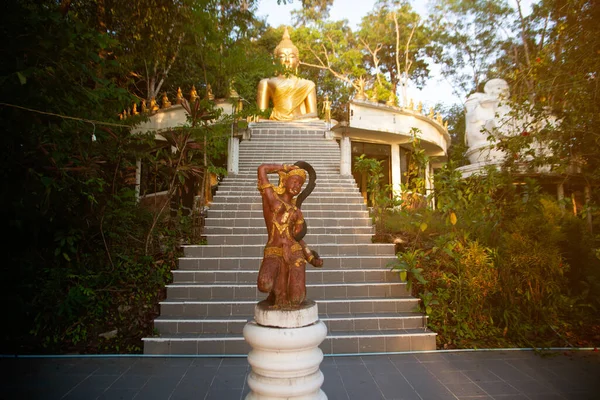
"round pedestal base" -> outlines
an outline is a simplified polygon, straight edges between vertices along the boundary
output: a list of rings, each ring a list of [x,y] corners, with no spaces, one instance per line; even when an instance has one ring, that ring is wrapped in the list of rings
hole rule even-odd
[[[269,306],[266,301],[259,302],[255,307],[255,311],[254,316],[256,323],[263,326],[285,328],[296,328],[311,325],[318,321],[318,308],[315,302],[311,300],[307,300],[301,304],[299,308],[294,310],[274,309]]]
[[[324,323],[320,321],[304,326],[292,328],[283,328],[268,326],[263,326],[252,320],[244,326],[243,335],[252,348],[248,356],[248,361],[252,368],[252,372],[248,376],[248,385],[251,390],[245,400],[273,400],[278,399],[311,400],[326,400],[327,396],[320,388],[325,378],[319,368],[323,358],[323,353],[318,347],[326,337],[327,329]],[[285,314],[285,320],[303,321],[302,315],[294,315]],[[293,310],[284,313],[298,313],[302,314],[301,310]],[[268,316],[266,320],[271,321],[275,316]]]

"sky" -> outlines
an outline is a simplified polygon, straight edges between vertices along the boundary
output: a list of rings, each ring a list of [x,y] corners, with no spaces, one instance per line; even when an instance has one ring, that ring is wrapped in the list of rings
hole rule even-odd
[[[430,78],[426,86],[421,91],[413,86],[408,88],[408,97],[414,99],[415,104],[422,100],[425,109],[438,103],[443,103],[447,105],[464,103],[465,99],[457,97],[453,92],[451,84],[440,75],[440,66],[430,64]],[[376,0],[335,0],[330,13],[330,18],[335,20],[348,19],[350,26],[354,29],[358,27],[362,17],[372,10]],[[291,11],[301,7],[301,0],[295,0],[290,4],[278,5],[276,0],[259,0],[257,15],[266,17],[269,24],[276,27],[283,24],[291,26]],[[424,0],[411,0],[412,8],[422,15],[426,15],[426,6],[428,2]],[[525,0],[521,2],[527,14],[533,0]],[[509,0],[513,4],[516,0]]]

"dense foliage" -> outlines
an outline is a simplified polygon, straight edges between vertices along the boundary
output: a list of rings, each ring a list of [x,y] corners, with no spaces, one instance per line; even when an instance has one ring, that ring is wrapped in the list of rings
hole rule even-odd
[[[126,108],[167,88],[173,100],[177,86],[196,84],[201,94],[209,77],[217,93],[226,91],[241,70],[239,61],[252,13],[240,16],[224,2],[122,2],[20,1],[7,4],[1,17],[4,61],[0,69],[2,144],[2,213],[6,222],[5,260],[2,272],[2,296],[7,308],[1,338],[3,352],[141,352],[141,337],[153,334],[152,322],[178,256],[180,243],[194,241],[190,218],[179,214],[176,200],[197,187],[207,173],[217,167],[211,163],[225,152],[227,122],[207,124],[219,118],[219,113],[205,100],[188,106],[189,127],[162,133],[167,141],[156,141],[153,135],[130,135],[130,127],[148,116],[136,116],[123,121],[117,116]],[[140,207],[136,198],[136,163],[140,160],[150,172],[147,178],[159,183],[167,192],[167,201],[151,209]],[[215,21],[232,28],[240,21],[239,35],[226,35],[214,26]],[[245,68],[249,81],[260,75],[251,68]],[[195,60],[202,60],[197,68],[185,71]],[[217,51],[225,43],[228,51]],[[239,79],[248,87],[255,84]],[[220,13],[211,14],[218,6]]]
[[[443,348],[494,347],[597,346],[600,341],[600,320],[598,316],[600,292],[600,260],[593,250],[596,244],[583,219],[566,210],[554,199],[542,194],[534,180],[521,187],[514,186],[510,174],[489,171],[486,177],[464,179],[449,168],[444,168],[436,177],[437,210],[405,210],[389,212],[386,219],[386,229],[399,243],[398,262],[393,267],[412,283],[413,293],[421,297],[423,309],[429,316],[430,327],[438,334],[438,345]]]

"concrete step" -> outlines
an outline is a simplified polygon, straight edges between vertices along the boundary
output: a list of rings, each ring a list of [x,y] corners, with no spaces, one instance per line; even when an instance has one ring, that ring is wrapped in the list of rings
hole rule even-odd
[[[364,203],[360,204],[339,204],[327,203],[323,204],[317,203],[307,203],[302,205],[302,209],[303,213],[307,211],[318,210],[329,211],[327,210],[348,211],[367,211],[367,207]],[[209,210],[220,211],[262,211],[262,204],[261,200],[256,202],[238,203],[233,203],[213,202],[210,206]]]
[[[306,222],[310,229],[314,227],[329,227],[334,226],[357,227],[368,227],[373,225],[371,218],[367,217],[361,218],[312,218]],[[220,218],[209,218],[205,220],[205,227],[213,226],[226,227],[260,227],[265,225],[264,219],[260,218],[238,218],[234,219]]]
[[[223,257],[219,258],[195,257],[197,258],[187,257],[179,258],[178,264],[180,270],[258,270],[262,261],[262,256],[257,257]],[[392,256],[324,256],[322,258],[324,262],[323,268],[332,269],[373,269],[390,268],[390,264],[397,261],[396,257]],[[314,268],[308,264],[307,269]]]
[[[343,185],[329,186],[317,185],[305,202],[309,199],[314,200],[310,203],[315,204],[321,200],[315,197],[346,197],[363,198],[361,194],[356,187]],[[261,198],[256,184],[252,185],[229,185],[223,186],[219,185],[216,192],[215,197],[220,196],[228,196],[230,197],[237,196],[242,198],[242,200],[249,196],[253,198]],[[279,182],[270,182],[274,186],[278,186]]]
[[[358,194],[354,196],[341,196],[318,196],[310,195],[305,201],[302,206],[306,204],[364,204],[364,198]],[[246,193],[238,195],[231,195],[223,193],[214,197],[212,204],[219,203],[232,203],[232,204],[253,202],[260,203],[262,200],[257,190],[255,193]]]
[[[325,138],[325,131],[321,130],[303,131],[300,133],[288,130],[282,131],[270,130],[272,131],[264,130],[253,130],[249,140],[244,140],[240,143],[249,142],[254,142],[263,141],[277,143],[299,142],[302,141],[312,142],[337,143],[334,139]]]
[[[251,129],[251,142],[257,139],[266,138],[283,142],[290,140],[313,139],[317,139],[325,141],[330,141],[333,139],[325,139],[325,134],[326,130],[323,128],[317,127],[319,128],[308,129],[301,127],[294,129],[287,127],[277,127],[279,128],[263,129],[265,128],[257,129]]]
[[[329,158],[340,158],[340,151],[338,146],[334,144],[329,146],[324,144],[305,144],[287,148],[275,145],[270,145],[262,143],[264,144],[257,144],[244,146],[240,146],[240,152],[239,156],[250,157],[255,157],[259,158],[266,155],[273,156],[279,159],[286,160],[297,160],[297,157],[301,157],[313,160],[318,160],[318,155],[322,155]]]
[[[202,316],[210,317],[243,316],[249,317],[253,315],[257,300],[172,300],[168,299],[160,303],[161,310],[160,315],[166,317],[187,317],[196,318]],[[328,314],[361,314],[379,312],[411,312],[416,311],[419,300],[408,296],[399,298],[380,298],[326,299],[317,301],[320,310]]]
[[[313,196],[331,197],[334,196],[342,196],[362,197],[362,195],[358,192],[356,187],[348,186],[338,186],[326,187],[321,185],[315,187],[309,198]],[[257,195],[260,193],[255,185],[254,187],[248,185],[246,186],[219,186],[217,190],[216,195],[234,196]]]
[[[368,211],[364,210],[354,211],[342,210],[344,211],[332,210],[302,210],[303,215],[308,224],[313,218],[370,218]],[[260,218],[264,216],[262,210],[247,211],[217,210],[209,209],[207,213],[207,218]]]
[[[209,258],[232,257],[262,257],[265,248],[265,244],[259,244],[255,245],[187,245],[183,246],[184,258]],[[381,243],[370,243],[359,246],[352,244],[313,244],[307,243],[311,249],[317,251],[321,257],[338,256],[346,257],[353,256],[376,256],[376,255],[393,257],[395,254],[395,247],[393,244]]]
[[[339,158],[321,157],[309,159],[300,155],[296,157],[292,158],[277,158],[273,156],[266,155],[257,157],[251,159],[249,158],[239,159],[239,165],[254,165],[257,167],[263,163],[276,164],[293,164],[298,161],[305,161],[309,163],[316,170],[319,168],[330,166],[339,166]]]
[[[330,334],[337,332],[346,332],[365,333],[369,331],[390,331],[406,329],[425,329],[427,317],[418,313],[374,313],[372,314],[328,315],[321,315],[320,320],[324,322]],[[161,336],[180,334],[218,334],[241,335],[244,326],[248,321],[247,317],[226,317],[220,318],[210,317],[185,319],[160,317],[155,320],[155,325]]]
[[[250,235],[235,235],[213,234],[208,234],[204,233],[204,237],[206,237],[208,245],[225,245],[229,246],[236,245],[265,245],[267,242],[266,230],[264,234]],[[310,234],[305,237],[307,243],[312,243],[313,245],[322,244],[368,244],[372,243],[372,234],[350,234],[328,235],[322,234],[318,235],[314,234]]]
[[[266,130],[262,129],[260,130],[252,130],[251,132],[250,139],[245,141],[255,142],[258,141],[266,141],[284,143],[289,142],[296,142],[305,140],[310,141],[336,142],[332,139],[325,138],[325,130],[311,130],[313,131],[304,130],[295,132],[291,130]]]
[[[309,231],[304,240],[309,244],[317,242],[310,239],[313,235],[327,235],[350,234],[369,234],[373,235],[374,231],[373,226],[357,227],[342,227],[338,226],[330,227],[314,227],[310,226]],[[215,235],[219,234],[230,235],[267,235],[267,230],[265,226],[245,227],[230,227],[208,226],[204,228],[204,235]]]
[[[316,183],[315,188],[324,191],[335,188],[346,188],[351,189],[356,191],[357,187],[356,183],[352,182],[328,182],[317,179]],[[253,190],[257,190],[257,179],[254,179],[250,181],[235,181],[225,180],[221,182],[218,186],[218,190],[225,188],[244,188],[242,189],[250,188]],[[270,182],[275,185],[279,183],[278,179],[271,179]]]
[[[256,169],[262,164],[266,163],[285,164],[294,164],[297,160],[292,159],[274,160],[268,157],[265,157],[257,159],[249,160],[240,160],[239,164],[240,168],[247,167],[252,167]],[[318,159],[320,160],[308,161],[317,173],[319,169],[325,169],[331,167],[339,167],[339,160]]]
[[[265,299],[267,295],[258,291],[256,283],[215,283],[211,284],[181,283],[166,285],[167,291],[167,299],[171,301],[179,300],[192,301],[221,300],[250,300],[257,302]],[[409,295],[406,289],[406,282],[367,282],[345,283],[311,283],[306,285],[307,297],[316,301],[330,299],[363,299],[371,297],[392,298]]]
[[[325,165],[313,165],[313,167],[318,178],[319,176],[326,174],[339,174],[340,170],[340,166],[338,162]],[[244,173],[248,174],[257,172],[259,166],[266,162],[255,162],[253,163],[239,163],[239,169],[240,173]]]
[[[411,351],[419,351],[435,349],[435,333],[425,329],[420,328],[416,329],[409,329],[368,332],[330,332],[320,347],[324,354],[350,354],[387,353]],[[210,335],[204,334],[179,334],[175,335],[166,335],[154,338],[144,338],[144,354],[212,355],[227,354],[245,356],[251,349],[241,335],[214,334]]]
[[[317,178],[315,187],[323,188],[326,189],[334,187],[347,187],[356,188],[356,182],[348,180],[341,181],[339,180],[335,181],[330,179],[328,180]],[[225,178],[219,185],[219,187],[229,187],[248,186],[256,188],[256,184],[257,180],[255,176],[253,179],[243,180],[236,180]],[[271,179],[272,184],[279,184],[279,179],[275,176],[272,177],[276,179]]]
[[[264,162],[279,164],[293,164],[299,160],[305,161],[315,167],[315,165],[330,164],[335,164],[340,162],[340,157],[332,155],[322,154],[308,158],[305,153],[294,155],[286,155],[286,157],[281,157],[271,154],[265,152],[260,155],[250,155],[240,154],[239,159],[239,163],[266,163]]]
[[[318,143],[300,144],[295,146],[285,147],[278,145],[271,145],[263,143],[259,144],[247,143],[249,144],[240,146],[240,156],[256,158],[262,157],[266,155],[272,156],[282,160],[294,160],[297,156],[308,157],[314,160],[319,160],[319,156],[326,158],[340,158],[340,152],[339,147],[335,144],[327,145],[323,143]]]
[[[375,282],[399,282],[399,274],[387,268],[359,269],[351,269],[347,270],[339,269],[317,269],[309,268],[306,272],[306,284],[344,282],[352,283]],[[258,270],[236,270],[205,270],[201,271],[187,270],[173,270],[173,284],[191,283],[204,284],[228,284],[249,283],[256,284],[258,275]]]
[[[343,182],[354,183],[354,178],[350,175],[341,175],[338,173],[330,173],[317,176],[317,182],[323,181],[327,182],[331,181],[338,182],[338,181]],[[224,181],[235,180],[246,180],[256,182],[257,176],[257,171],[250,171],[248,172],[240,172],[236,174],[231,173],[224,177]],[[269,176],[277,177],[277,174],[269,174]]]

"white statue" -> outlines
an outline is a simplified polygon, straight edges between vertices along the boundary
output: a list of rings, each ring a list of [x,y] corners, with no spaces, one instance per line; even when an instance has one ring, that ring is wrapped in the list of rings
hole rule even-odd
[[[535,115],[522,109],[517,117],[508,103],[509,95],[509,88],[507,82],[501,79],[492,79],[485,84],[483,93],[477,92],[470,95],[465,103],[466,115],[466,124],[465,141],[468,147],[466,155],[471,164],[459,168],[465,177],[482,170],[486,166],[499,165],[505,160],[506,154],[494,146],[497,140],[517,135],[528,136],[545,128],[551,128],[561,123],[548,112]],[[525,150],[518,155],[518,162],[525,163],[532,160],[531,150],[539,156],[548,156],[552,154],[549,143],[541,143],[534,137]],[[552,168],[549,164],[535,169],[539,172],[547,172]]]
[[[467,156],[472,164],[483,162],[494,162],[501,161],[504,157],[503,153],[492,148],[494,143],[487,139],[490,134],[496,137],[515,134],[514,120],[510,115],[511,108],[508,104],[509,92],[508,82],[501,79],[492,79],[485,84],[483,93],[477,92],[470,95],[465,104],[466,112],[466,132],[465,139],[468,147]]]

